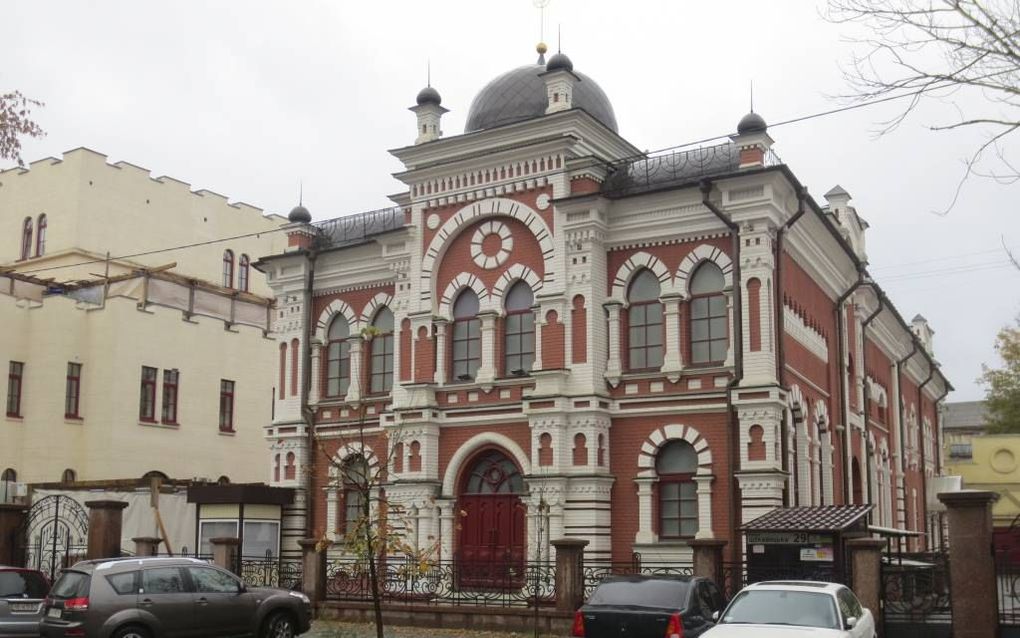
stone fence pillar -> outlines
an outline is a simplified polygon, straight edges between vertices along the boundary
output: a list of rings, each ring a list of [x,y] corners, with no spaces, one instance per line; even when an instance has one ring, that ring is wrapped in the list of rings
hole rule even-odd
[[[847,546],[850,556],[852,576],[853,582],[849,584],[863,606],[870,610],[874,616],[877,634],[881,637],[883,633],[883,625],[881,605],[881,565],[882,553],[886,546],[886,541],[881,539],[867,538],[860,538],[847,541]]]
[[[297,542],[302,549],[302,564],[303,570],[302,579],[303,591],[311,600],[314,606],[324,600],[326,592],[326,553],[325,548],[319,548],[319,541],[315,539],[302,539]]]
[[[158,556],[158,547],[162,542],[162,538],[152,537],[136,537],[131,539],[135,546],[135,556]]]
[[[128,503],[122,501],[106,500],[86,501],[85,505],[89,511],[88,544],[87,548],[86,559],[95,559],[119,557],[121,553],[121,542],[123,510],[128,507]]]
[[[992,506],[999,498],[997,492],[966,490],[938,494],[938,498],[946,505],[949,525],[949,544],[951,551],[949,567],[952,615],[952,629],[954,638],[985,638],[998,635],[998,598],[993,545],[993,529]]]
[[[584,602],[584,586],[583,563],[584,549],[590,542],[586,540],[571,538],[562,538],[551,542],[556,551],[555,568],[555,584],[556,606],[557,610],[571,612],[579,608]]]
[[[23,565],[24,558],[22,551],[25,544],[25,539],[21,538],[22,528],[28,512],[29,506],[20,504],[0,504],[0,564],[19,566]]]
[[[694,539],[688,542],[693,551],[693,570],[694,576],[709,578],[718,586],[721,591],[725,589],[725,583],[723,567],[723,550],[727,542],[720,539]]]
[[[238,552],[240,544],[240,539],[236,537],[218,537],[210,539],[212,547],[212,560],[215,565],[239,575],[240,569],[238,562]]]

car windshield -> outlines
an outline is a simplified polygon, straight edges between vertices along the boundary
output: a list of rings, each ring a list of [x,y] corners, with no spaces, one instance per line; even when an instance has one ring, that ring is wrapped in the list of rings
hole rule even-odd
[[[685,607],[690,584],[684,581],[664,579],[650,579],[648,580],[625,580],[604,582],[600,584],[589,600],[588,605],[620,605],[674,609],[678,610]]]
[[[84,597],[88,595],[90,580],[89,574],[81,572],[65,570],[54,585],[50,597],[62,599],[80,597]]]
[[[40,599],[45,597],[49,589],[48,585],[45,579],[40,573],[32,571],[10,570],[0,570],[0,598],[17,598]]]
[[[827,594],[810,592],[773,590],[745,590],[736,597],[725,611],[720,622],[724,624],[773,624],[838,629],[837,615],[833,597]]]

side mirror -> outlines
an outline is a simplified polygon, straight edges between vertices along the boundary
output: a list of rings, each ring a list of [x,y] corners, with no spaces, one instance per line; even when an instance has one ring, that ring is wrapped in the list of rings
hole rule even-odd
[[[720,617],[720,612],[715,610],[712,614],[712,618],[713,622],[718,622],[718,621]]]
[[[852,616],[846,618],[845,623],[847,629],[852,629],[856,626],[858,622],[858,618]]]

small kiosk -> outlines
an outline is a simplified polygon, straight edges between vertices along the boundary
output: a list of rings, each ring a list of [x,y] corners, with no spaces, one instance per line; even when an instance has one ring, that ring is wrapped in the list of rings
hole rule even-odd
[[[770,580],[815,580],[841,582],[845,579],[845,542],[852,538],[869,536],[868,517],[873,505],[845,505],[778,508],[741,526],[745,535],[748,583]]]

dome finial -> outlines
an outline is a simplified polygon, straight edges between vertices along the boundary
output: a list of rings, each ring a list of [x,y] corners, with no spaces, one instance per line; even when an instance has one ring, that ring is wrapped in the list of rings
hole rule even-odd
[[[288,216],[288,220],[292,223],[310,223],[312,219],[310,213],[303,205],[303,179],[299,183],[299,204],[291,210]]]
[[[537,62],[538,65],[546,65],[545,56],[546,51],[547,53],[548,48],[545,43],[540,41],[536,46],[536,51],[539,55]]]

